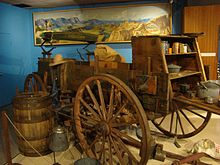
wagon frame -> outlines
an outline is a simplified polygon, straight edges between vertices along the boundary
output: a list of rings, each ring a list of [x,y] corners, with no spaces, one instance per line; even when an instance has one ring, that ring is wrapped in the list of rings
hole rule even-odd
[[[151,120],[156,127],[167,136],[179,138],[187,138],[195,135],[201,131],[207,124],[211,117],[211,113],[220,114],[220,108],[215,104],[208,104],[196,97],[192,96],[193,92],[196,88],[196,83],[202,81],[206,81],[206,77],[197,40],[197,36],[181,35],[171,35],[167,36],[150,36],[132,37],[132,64],[116,62],[110,62],[100,61],[96,56],[95,61],[79,61],[67,58],[67,62],[54,68],[49,67],[50,59],[39,59],[38,66],[38,74],[45,79],[45,72],[52,74],[47,77],[52,77],[52,81],[58,75],[60,93],[63,97],[69,94],[74,97],[73,119],[75,123],[77,135],[79,139],[81,147],[89,157],[99,159],[102,164],[107,161],[110,165],[118,162],[121,164],[146,164],[148,160],[153,154],[156,145],[153,141],[147,120]],[[187,52],[169,52],[163,47],[165,42],[172,46],[176,42],[187,45],[188,49]],[[180,73],[169,73],[168,66],[169,63],[181,65],[182,69]],[[127,128],[135,127],[137,138],[133,138],[128,132]],[[191,93],[180,89],[180,84],[188,84],[190,88]],[[32,76],[37,81],[33,73],[31,78],[27,78],[25,82],[26,90],[30,84]],[[133,153],[129,146],[138,148],[137,154]],[[194,123],[194,118],[198,119],[199,123]],[[187,127],[183,122],[188,123]],[[47,81],[47,85],[52,83]]]

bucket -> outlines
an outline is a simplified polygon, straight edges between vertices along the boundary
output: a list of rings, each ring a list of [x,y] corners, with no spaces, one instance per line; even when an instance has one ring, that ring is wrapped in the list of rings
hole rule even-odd
[[[82,158],[74,162],[74,165],[100,165],[100,162],[97,160],[92,158],[86,157],[88,158]]]
[[[51,152],[49,149],[49,136],[52,130],[54,123],[54,116],[52,111],[51,110],[52,106],[52,102],[50,97],[47,93],[41,92],[37,92],[35,93],[20,93],[16,96],[14,97],[13,102],[13,107],[14,123],[17,128],[19,131],[24,137],[41,155],[45,155]],[[34,151],[31,146],[29,146],[27,142],[16,132],[17,137],[17,141],[18,147],[21,153],[26,156],[39,156],[39,154]]]

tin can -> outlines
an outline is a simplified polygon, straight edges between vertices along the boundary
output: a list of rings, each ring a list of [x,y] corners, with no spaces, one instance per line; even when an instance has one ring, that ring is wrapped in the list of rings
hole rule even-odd
[[[184,45],[185,44],[181,43],[179,45],[179,51],[180,53],[184,53]]]
[[[162,41],[161,44],[161,49],[163,54],[167,54],[168,52],[169,45],[168,41]]]
[[[184,44],[184,53],[187,53],[187,45]]]
[[[166,52],[166,41],[162,41],[161,46],[162,53],[165,54]]]
[[[168,48],[168,54],[172,54],[172,48]]]
[[[173,45],[172,50],[173,48],[173,53],[179,53],[179,42],[174,42]]]

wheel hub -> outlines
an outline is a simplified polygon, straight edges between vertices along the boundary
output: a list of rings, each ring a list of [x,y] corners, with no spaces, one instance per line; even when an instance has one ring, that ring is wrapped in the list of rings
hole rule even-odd
[[[104,121],[101,122],[95,126],[96,132],[99,134],[104,136],[109,135],[110,131],[110,127],[108,123]]]

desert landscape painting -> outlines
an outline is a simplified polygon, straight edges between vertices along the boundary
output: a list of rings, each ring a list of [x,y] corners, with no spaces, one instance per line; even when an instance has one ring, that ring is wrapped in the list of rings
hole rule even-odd
[[[39,45],[46,39],[51,43],[55,45],[64,44],[81,44],[87,42],[91,43],[100,42],[129,42],[132,36],[140,36],[152,34],[171,34],[171,11],[170,4],[165,3],[163,4],[139,5],[117,6],[108,7],[90,8],[85,8],[66,10],[60,10],[44,12],[37,12],[33,13],[34,29],[34,33],[35,45]]]

